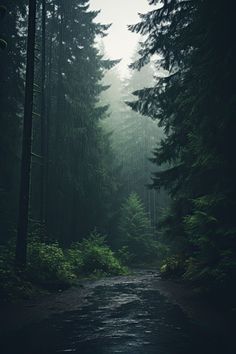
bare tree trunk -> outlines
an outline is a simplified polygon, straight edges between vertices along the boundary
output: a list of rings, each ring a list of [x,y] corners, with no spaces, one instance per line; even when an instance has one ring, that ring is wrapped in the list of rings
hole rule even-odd
[[[59,42],[58,63],[58,68],[57,89],[57,105],[56,110],[57,114],[56,127],[56,144],[55,142],[56,148],[56,154],[57,154],[59,150],[60,138],[60,120],[59,118],[61,114],[63,97],[62,96],[62,72],[63,52],[63,34],[64,18],[62,2],[58,7],[58,15],[60,16],[59,29]]]
[[[154,230],[156,229],[156,225],[157,221],[156,218],[157,214],[156,201],[156,191],[157,190],[153,189],[153,222]]]
[[[16,247],[16,259],[15,257],[16,266],[20,268],[24,268],[27,256],[27,239],[28,219],[29,203],[30,179],[31,157],[32,133],[32,122],[33,100],[34,69],[35,53],[35,38],[36,16],[36,0],[29,0],[28,34],[27,45],[27,57],[26,76],[25,93],[24,114],[23,133],[22,150],[21,171],[20,194],[18,220],[18,227]]]
[[[40,192],[40,217],[41,227],[43,228],[45,221],[45,189],[46,181],[45,177],[46,177],[45,171],[46,159],[46,114],[45,105],[45,78],[46,70],[45,72],[46,52],[46,0],[42,0],[42,38],[41,51],[42,49],[41,58],[41,152],[42,160],[41,169]]]
[[[54,215],[57,218],[54,220],[56,228],[56,234],[59,239],[62,232],[62,228],[63,222],[62,218],[58,218],[56,215],[62,216],[63,214],[62,210],[63,206],[62,195],[60,192],[62,187],[61,186],[63,177],[63,173],[61,159],[61,152],[60,154],[62,143],[62,122],[63,124],[62,115],[64,102],[63,91],[63,82],[62,71],[64,54],[63,49],[64,11],[63,3],[61,0],[58,4],[57,14],[58,18],[58,51],[57,74],[56,95],[56,111],[55,130],[54,153],[53,159],[54,173],[55,179],[53,187],[53,198],[55,202],[55,211]]]
[[[45,174],[46,174],[45,178],[46,182],[45,187],[45,223],[48,228],[49,222],[49,209],[50,199],[49,195],[50,191],[49,187],[50,157],[50,152],[51,144],[50,146],[51,130],[51,123],[50,119],[51,115],[51,104],[52,96],[51,98],[52,90],[52,63],[53,41],[53,25],[52,25],[50,30],[49,49],[48,67],[47,80],[47,101],[46,108],[47,106],[46,113],[46,131],[47,129],[46,138],[46,149]],[[55,6],[56,5],[52,4],[53,7],[52,12],[52,17],[51,21],[53,22],[55,17]]]

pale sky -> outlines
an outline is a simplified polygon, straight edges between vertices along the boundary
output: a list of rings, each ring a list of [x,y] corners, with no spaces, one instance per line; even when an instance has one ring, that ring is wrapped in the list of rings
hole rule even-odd
[[[127,25],[137,23],[139,19],[138,13],[145,13],[152,8],[148,5],[148,0],[90,0],[90,9],[95,10],[101,10],[101,11],[96,20],[104,24],[111,23],[113,24],[109,31],[109,35],[103,39],[107,56],[112,59],[116,59],[123,58],[122,62],[119,65],[119,69],[122,76],[126,76],[128,72],[128,68],[127,67],[130,63],[140,36],[131,32],[127,29]]]

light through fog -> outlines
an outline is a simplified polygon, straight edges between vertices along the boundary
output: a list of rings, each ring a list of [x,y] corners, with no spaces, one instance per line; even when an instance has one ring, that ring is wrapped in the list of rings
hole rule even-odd
[[[127,76],[129,71],[128,66],[131,62],[131,60],[140,37],[136,34],[129,31],[127,27],[130,24],[136,24],[139,20],[138,13],[145,13],[151,9],[147,0],[90,0],[90,9],[95,10],[101,10],[101,11],[97,18],[98,21],[104,24],[112,23],[112,26],[109,30],[108,36],[103,39],[106,54],[109,58],[116,59],[122,58],[122,62],[118,65],[121,76]]]

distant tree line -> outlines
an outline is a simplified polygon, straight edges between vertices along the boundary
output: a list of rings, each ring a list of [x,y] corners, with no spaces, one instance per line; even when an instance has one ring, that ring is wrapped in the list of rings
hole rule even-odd
[[[101,101],[105,104],[109,104],[109,116],[103,121],[103,125],[106,130],[111,133],[111,143],[115,160],[115,164],[119,172],[118,177],[121,185],[120,190],[120,196],[121,200],[133,193],[137,193],[144,204],[146,211],[150,216],[153,228],[156,228],[158,219],[160,215],[162,208],[168,205],[168,196],[163,190],[157,191],[150,188],[152,173],[156,168],[150,160],[152,156],[152,152],[165,133],[150,117],[144,117],[130,108],[126,103],[134,100],[133,92],[143,87],[151,87],[153,83],[154,68],[151,63],[144,67],[139,71],[134,71],[130,70],[128,77],[122,79],[119,74],[118,70],[115,68],[107,72],[103,81],[105,84],[111,86],[101,95]]]

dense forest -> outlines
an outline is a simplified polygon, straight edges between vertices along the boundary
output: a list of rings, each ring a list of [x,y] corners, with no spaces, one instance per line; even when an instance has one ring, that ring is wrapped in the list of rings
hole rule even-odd
[[[99,12],[90,10],[90,0],[0,0],[0,62],[1,68],[0,93],[0,303],[23,298],[30,298],[40,291],[68,288],[81,278],[89,276],[127,275],[133,267],[153,267],[165,279],[174,279],[189,285],[202,296],[235,309],[236,245],[235,241],[236,225],[236,169],[235,150],[236,78],[235,1],[177,0],[149,0],[150,11],[139,15],[141,21],[128,27],[130,31],[139,34],[141,39],[134,53],[128,76],[122,78],[117,67],[120,61],[109,58],[102,44],[112,24],[101,24],[97,19]]]
[[[163,171],[155,173],[153,177],[153,188],[163,187],[169,191],[172,201],[169,207],[163,215],[160,225],[160,238],[170,246],[173,253],[180,259],[173,260],[174,264],[182,261],[185,263],[181,272],[185,278],[192,280],[209,290],[223,294],[234,302],[235,292],[234,284],[236,259],[235,248],[235,177],[236,172],[234,131],[235,127],[235,91],[234,84],[236,71],[234,60],[236,49],[234,40],[235,26],[233,15],[235,7],[234,1],[223,4],[219,1],[212,3],[205,1],[176,1],[164,1],[160,8],[141,16],[141,22],[129,28],[146,36],[139,53],[141,57],[133,64],[133,68],[140,68],[148,62],[152,56],[159,55],[156,61],[157,71],[157,82],[152,88],[136,91],[137,101],[131,105],[134,109],[159,121],[159,125],[164,129],[166,136],[154,152],[153,162],[158,165],[165,163],[168,167]],[[159,1],[151,1],[152,5]]]

